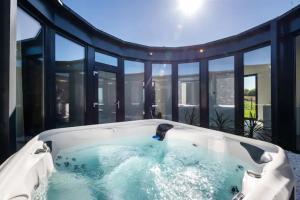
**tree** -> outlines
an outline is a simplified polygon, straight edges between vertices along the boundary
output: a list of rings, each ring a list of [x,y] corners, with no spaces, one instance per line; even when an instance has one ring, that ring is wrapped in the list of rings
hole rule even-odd
[[[251,89],[253,90],[249,90],[248,95],[249,96],[256,96],[256,89]]]
[[[249,93],[249,89],[244,89],[244,96],[250,96],[248,95]]]

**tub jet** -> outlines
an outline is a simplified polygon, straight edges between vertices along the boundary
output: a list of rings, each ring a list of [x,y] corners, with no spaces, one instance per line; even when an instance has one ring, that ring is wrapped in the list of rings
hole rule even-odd
[[[174,127],[173,125],[169,124],[161,124],[157,127],[156,131],[156,135],[152,137],[155,139],[160,140],[158,141],[163,141],[167,132]]]
[[[235,195],[235,194],[239,193],[239,190],[237,186],[232,186],[231,189],[231,193]]]

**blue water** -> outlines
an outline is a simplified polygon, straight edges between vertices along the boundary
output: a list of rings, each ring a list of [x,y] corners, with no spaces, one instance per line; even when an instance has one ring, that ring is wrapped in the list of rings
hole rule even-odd
[[[207,149],[194,145],[190,142],[179,140],[164,142],[159,141],[146,137],[128,138],[115,141],[111,143],[103,145],[84,146],[66,150],[60,153],[55,159],[55,163],[57,171],[52,174],[47,183],[40,187],[33,195],[35,200],[41,199],[56,200],[177,200],[193,199],[202,200],[209,200],[211,199],[230,200],[234,195],[233,187],[241,191],[242,177],[246,168],[246,164],[231,156],[220,153],[216,153]]]

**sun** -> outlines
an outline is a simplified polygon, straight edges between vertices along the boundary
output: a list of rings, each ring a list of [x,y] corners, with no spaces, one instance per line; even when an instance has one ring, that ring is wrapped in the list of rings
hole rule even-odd
[[[178,9],[183,15],[188,16],[193,16],[199,9],[202,5],[203,4],[203,0],[177,0],[177,3]]]

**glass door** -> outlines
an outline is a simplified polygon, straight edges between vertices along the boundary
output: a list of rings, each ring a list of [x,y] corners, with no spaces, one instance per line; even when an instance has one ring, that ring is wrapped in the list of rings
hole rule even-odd
[[[151,117],[154,118],[172,120],[172,65],[170,64],[152,64],[152,104]]]
[[[90,105],[88,110],[89,120],[90,123],[95,123],[100,124],[117,122],[124,121],[124,76],[123,72],[124,68],[122,59],[118,60],[116,56],[111,55],[100,52],[95,52],[95,62],[93,72],[93,79],[88,83],[92,83],[92,87],[88,89],[90,89],[91,98]]]
[[[99,74],[98,79],[98,100],[99,104],[98,109],[98,123],[105,123],[116,122],[116,113],[118,108],[119,102],[117,101],[116,88],[116,74],[111,72],[99,71],[98,74]]]
[[[98,121],[99,124],[116,122],[117,118],[117,113],[119,109],[120,105],[120,103],[118,99],[117,98],[117,88],[116,73],[103,71],[99,70],[101,71],[97,71],[98,76],[97,85],[96,96],[97,100],[98,101],[94,102],[93,106],[97,113]]]

